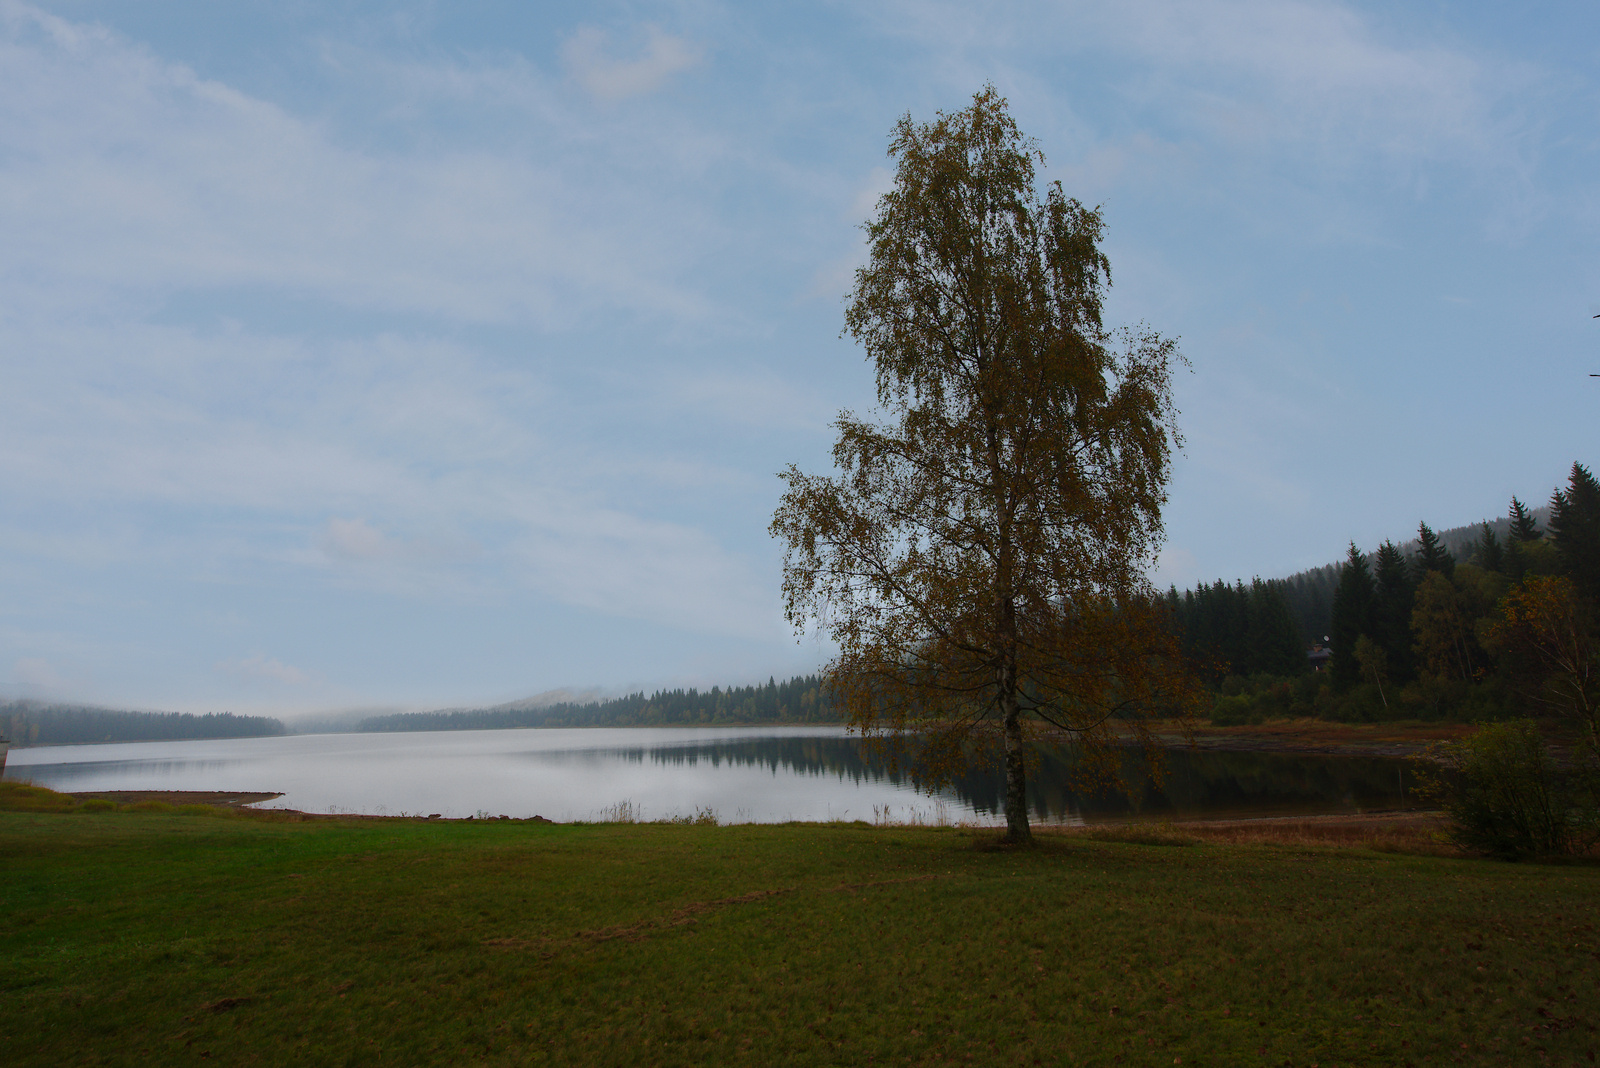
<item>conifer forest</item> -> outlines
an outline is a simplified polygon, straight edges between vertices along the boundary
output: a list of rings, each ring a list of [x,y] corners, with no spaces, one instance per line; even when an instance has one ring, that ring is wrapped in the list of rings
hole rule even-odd
[[[1411,542],[1386,541],[1369,554],[1351,543],[1344,561],[1281,580],[1204,584],[1165,595],[1185,651],[1214,690],[1214,721],[1231,725],[1302,716],[1348,721],[1403,719],[1481,720],[1533,714],[1558,716],[1593,735],[1600,687],[1594,631],[1600,600],[1600,484],[1585,466],[1574,462],[1567,484],[1554,490],[1547,508],[1533,510],[1513,496],[1505,519],[1439,534],[1423,522]]]

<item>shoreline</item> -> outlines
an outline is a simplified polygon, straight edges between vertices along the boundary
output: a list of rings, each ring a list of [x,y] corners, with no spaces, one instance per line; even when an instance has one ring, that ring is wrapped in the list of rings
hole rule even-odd
[[[1194,830],[1262,829],[1296,827],[1336,828],[1402,828],[1444,826],[1444,813],[1431,809],[1382,809],[1362,812],[1322,813],[1277,813],[1255,816],[1235,812],[1204,816],[1116,817],[1073,824],[1038,822],[1033,825],[1036,833],[1072,833],[1097,830],[1154,827]],[[293,809],[255,809],[250,807],[285,795],[279,792],[163,791],[78,791],[65,794],[79,800],[106,800],[121,804],[159,802],[176,806],[199,805],[313,819],[370,821],[379,820],[414,822],[516,822],[550,824],[562,822],[540,816],[518,817],[499,815],[481,818],[359,813],[322,813]],[[826,825],[829,821],[790,821]],[[596,821],[570,821],[581,825]]]
[[[1413,756],[1435,743],[1457,740],[1482,726],[1476,723],[1417,721],[1350,723],[1303,718],[1250,725],[1214,725],[1208,722],[1196,724],[1188,738],[1176,720],[1152,721],[1152,739],[1163,748],[1190,747],[1210,750],[1315,753],[1327,755]],[[10,743],[11,751],[116,744],[242,740],[323,736],[464,733],[477,733],[476,729],[466,728],[450,730],[388,731],[336,731],[205,738],[131,739],[92,742]],[[822,723],[765,722],[700,724],[640,724],[570,727],[483,728],[489,730],[555,731],[572,730],[696,730],[830,727],[849,730],[845,722]],[[1039,741],[1061,740],[1061,730],[1041,730],[1034,738]]]

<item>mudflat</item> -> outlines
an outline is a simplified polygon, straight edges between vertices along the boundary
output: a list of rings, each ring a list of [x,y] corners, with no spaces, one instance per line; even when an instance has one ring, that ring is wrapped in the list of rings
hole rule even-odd
[[[129,790],[73,793],[69,795],[83,800],[96,799],[113,801],[119,804],[129,804],[145,801],[154,801],[174,805],[203,805],[232,808],[256,804],[283,796],[282,792],[156,791]]]

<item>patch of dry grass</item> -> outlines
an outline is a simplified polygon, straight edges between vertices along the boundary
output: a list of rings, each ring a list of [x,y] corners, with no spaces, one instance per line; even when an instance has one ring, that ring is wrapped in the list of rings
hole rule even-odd
[[[1263,845],[1365,848],[1386,852],[1433,856],[1461,856],[1460,850],[1445,836],[1446,823],[1440,816],[1428,816],[1393,819],[1361,819],[1319,818],[1214,822],[1184,827],[1187,831],[1206,841],[1236,845]]]
[[[80,807],[81,803],[74,797],[21,781],[0,781],[0,811],[37,812],[67,812]]]
[[[0,812],[67,813],[174,813],[203,816],[243,818],[263,820],[302,820],[320,818],[285,810],[257,809],[224,804],[178,803],[158,799],[119,800],[110,797],[94,796],[83,797],[56,791],[24,781],[0,781]]]
[[[1241,846],[1273,846],[1369,849],[1381,852],[1428,856],[1463,856],[1460,850],[1446,838],[1446,821],[1436,813],[1370,817],[1348,816],[1169,822],[1140,822],[1069,827],[1037,827],[1035,833],[1141,845],[1182,846],[1208,843]]]

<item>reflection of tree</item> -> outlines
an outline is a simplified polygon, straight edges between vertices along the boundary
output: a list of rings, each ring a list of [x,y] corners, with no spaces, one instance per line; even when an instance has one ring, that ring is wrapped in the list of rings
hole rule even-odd
[[[1080,790],[1075,781],[1076,760],[1070,748],[1040,745],[1031,754],[1028,799],[1031,811],[1042,821],[1073,815],[1107,817],[1133,813],[1147,815],[1260,809],[1345,808],[1395,804],[1404,763],[1395,759],[1323,756],[1310,754],[1168,751],[1163,785],[1155,787],[1146,771],[1143,750],[1130,748],[1122,753],[1126,781],[1144,784],[1133,800],[1115,792],[1097,793]],[[703,744],[627,748],[607,751],[607,755],[642,763],[750,767],[867,782],[921,785],[863,754],[859,741],[848,737],[801,737],[709,741]],[[1003,807],[1004,778],[1000,771],[976,769],[953,779],[949,788],[963,802],[982,814],[997,814]]]
[[[690,746],[677,746],[615,751],[621,753],[647,754],[653,763],[692,766],[700,764],[766,767],[774,773],[781,769],[808,775],[831,775],[857,783],[865,781],[887,781],[897,785],[910,783],[909,777],[900,773],[890,773],[886,766],[863,755],[859,740],[842,737],[800,737],[718,741]]]

